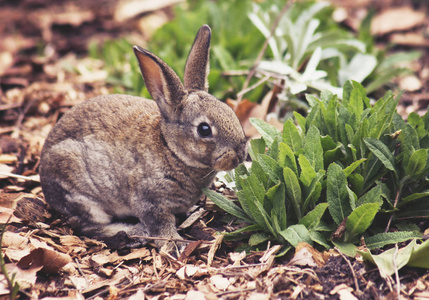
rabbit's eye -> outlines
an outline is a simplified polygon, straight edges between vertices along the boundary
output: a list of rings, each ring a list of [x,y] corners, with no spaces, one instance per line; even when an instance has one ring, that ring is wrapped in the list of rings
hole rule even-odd
[[[200,124],[199,124],[197,129],[198,133],[201,137],[209,137],[213,134],[212,133],[210,126],[206,123],[205,122]]]

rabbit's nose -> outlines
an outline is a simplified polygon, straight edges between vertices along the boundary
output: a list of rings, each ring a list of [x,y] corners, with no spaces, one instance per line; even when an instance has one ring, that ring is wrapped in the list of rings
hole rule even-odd
[[[235,148],[235,151],[237,155],[238,161],[237,166],[240,163],[244,162],[245,158],[246,160],[248,150],[247,149],[247,143],[245,140],[244,144],[238,146],[236,150]]]

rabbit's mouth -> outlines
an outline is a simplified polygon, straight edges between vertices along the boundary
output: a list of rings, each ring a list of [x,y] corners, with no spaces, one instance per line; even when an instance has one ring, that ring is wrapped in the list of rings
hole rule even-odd
[[[238,164],[242,162],[244,158],[239,155],[233,150],[227,150],[219,155],[215,160],[213,167],[214,171],[228,171],[233,169],[238,166]]]

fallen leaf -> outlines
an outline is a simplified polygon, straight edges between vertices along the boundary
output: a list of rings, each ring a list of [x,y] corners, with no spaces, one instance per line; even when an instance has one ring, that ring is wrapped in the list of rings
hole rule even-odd
[[[201,245],[202,241],[200,239],[199,241],[195,241],[188,244],[182,252],[179,258],[179,261],[183,262],[185,260]]]
[[[246,299],[251,300],[268,300],[270,299],[270,295],[266,293],[265,294],[263,293],[252,293],[246,297]]]
[[[200,291],[191,290],[189,291],[188,291],[186,295],[185,300],[192,300],[197,299],[202,300],[206,300],[205,294],[204,293]]]
[[[17,206],[15,211],[15,215],[23,220],[30,221],[33,223],[43,222],[52,215],[48,212],[46,208],[46,204],[40,200],[31,195],[31,197],[23,197],[17,202]]]
[[[45,273],[49,274],[53,274],[57,273],[63,266],[72,261],[70,256],[56,251],[44,248],[38,248],[31,251],[28,255],[23,257],[17,264],[21,269],[31,269],[36,268]]]
[[[408,32],[410,33],[406,33],[402,34],[403,33],[392,34],[389,39],[390,42],[394,44],[403,45],[413,47],[429,47],[429,38],[426,38],[424,34],[422,33]]]
[[[339,294],[340,300],[355,300],[359,299],[357,298],[351,293],[353,290],[353,289],[345,284],[340,284],[332,289],[330,292],[331,295]]]
[[[33,287],[36,282],[37,278],[37,273],[43,266],[36,267],[28,269],[23,269],[17,266],[16,264],[11,263],[5,265],[7,270],[7,273],[11,276],[15,276],[15,280],[19,283],[20,287],[20,289],[28,289],[32,287]]]
[[[413,92],[420,90],[423,86],[421,80],[415,76],[413,75],[409,75],[411,76],[407,76],[400,79],[399,84],[400,89],[402,89],[406,91]]]
[[[0,157],[0,164],[3,164],[1,165],[0,166],[0,172],[6,172],[10,173],[13,168],[11,167],[7,168],[5,168],[9,166],[4,167],[6,163],[7,164],[12,164],[17,162],[18,160],[17,156],[12,154],[1,154]],[[0,177],[1,178],[8,178],[6,177]],[[0,175],[3,176],[5,175]]]
[[[325,259],[324,259],[322,254],[307,243],[303,242],[300,242],[295,249],[295,253],[293,258],[290,260],[289,264],[295,265],[315,267],[316,266],[320,267],[324,265],[325,263]]]
[[[423,24],[425,19],[425,13],[422,11],[416,11],[407,5],[403,7],[398,7],[390,8],[379,14],[375,16],[373,20],[372,19],[371,30],[372,34],[377,35],[383,35],[395,31],[402,31],[414,28]]]
[[[132,18],[140,14],[141,14],[153,11],[182,2],[184,0],[155,0],[157,1],[151,0],[137,0],[127,1],[123,0],[118,2],[118,4],[114,11],[114,19],[119,22],[122,22]]]
[[[230,285],[231,284],[229,280],[221,275],[214,275],[210,277],[210,283],[214,285],[218,290],[225,291]]]
[[[14,212],[15,210],[11,208],[7,208],[0,206],[0,224],[6,224],[7,222],[12,223],[12,222],[17,223],[21,223],[22,221],[22,220],[14,215]]]

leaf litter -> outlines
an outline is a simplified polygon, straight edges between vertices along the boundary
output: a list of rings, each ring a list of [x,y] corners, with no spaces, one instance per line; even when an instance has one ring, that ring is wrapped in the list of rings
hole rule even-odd
[[[74,235],[72,230],[45,205],[37,177],[41,147],[52,126],[67,109],[93,96],[111,92],[105,82],[107,74],[103,69],[103,62],[83,58],[91,38],[101,41],[131,34],[143,35],[137,28],[124,25],[127,21],[139,19],[141,25],[147,16],[168,15],[172,5],[179,1],[164,1],[149,12],[144,11],[124,13],[132,1],[106,1],[105,10],[98,10],[99,1],[87,1],[78,6],[71,0],[60,5],[55,1],[39,1],[36,6],[29,0],[3,6],[0,12],[0,34],[2,41],[0,48],[0,100],[0,213],[1,223],[9,222],[2,239],[2,253],[8,273],[20,284],[22,298],[35,298],[114,299],[128,297],[132,299],[268,299],[272,298],[289,299],[315,298],[372,299],[385,295],[397,297],[396,292],[374,267],[365,268],[361,258],[348,258],[348,262],[334,250],[322,253],[304,243],[297,246],[295,252],[276,259],[280,247],[268,244],[266,248],[248,253],[233,251],[240,245],[226,241],[217,232],[230,231],[232,225],[220,222],[226,216],[207,199],[202,200],[182,227],[181,235],[188,239],[198,239],[189,244],[179,257],[157,250],[150,246],[118,252],[108,248],[100,241]],[[251,129],[250,116],[267,120],[275,105],[276,93],[275,88],[260,105],[243,100],[238,104],[231,99],[230,105],[235,107],[249,137],[255,137],[255,131]],[[429,273],[407,267],[401,274],[401,287],[403,295],[421,299],[429,297]],[[419,84],[414,81],[408,103],[402,103],[403,111],[425,109],[429,98],[427,93],[428,69],[424,67],[417,71]],[[382,34],[389,35],[391,40],[398,39],[398,34],[417,34],[422,25],[414,19],[414,24],[402,28],[392,27],[385,29]],[[0,296],[9,295],[4,274],[0,274]],[[415,40],[404,44],[427,47],[427,40],[420,42]],[[43,54],[37,53],[40,40],[47,44]],[[226,194],[231,194],[223,184],[216,183],[216,188]],[[360,3],[365,10],[368,3]],[[21,175],[13,178],[10,173]],[[271,124],[278,127],[274,119]],[[21,28],[15,32],[9,29]],[[414,10],[406,13],[416,14]]]

